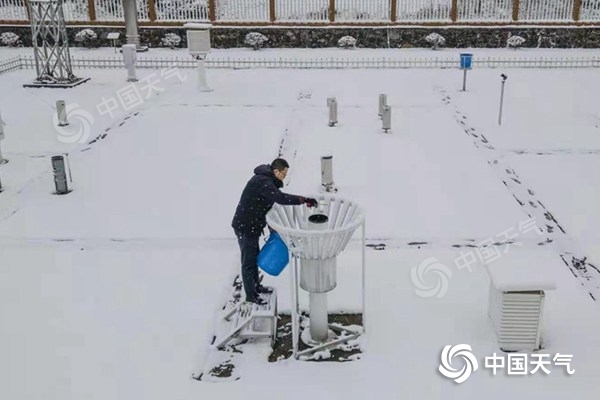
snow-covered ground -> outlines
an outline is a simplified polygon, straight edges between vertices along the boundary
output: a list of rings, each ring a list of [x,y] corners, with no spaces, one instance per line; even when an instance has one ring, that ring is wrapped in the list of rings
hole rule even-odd
[[[5,190],[0,196],[0,397],[8,399],[158,399],[231,398],[250,395],[278,398],[367,398],[437,399],[526,397],[596,399],[600,321],[597,313],[600,279],[588,263],[587,271],[573,270],[562,261],[574,256],[600,266],[598,194],[600,146],[597,105],[600,81],[595,70],[509,70],[506,86],[502,126],[498,126],[499,70],[472,70],[464,93],[460,70],[268,70],[208,70],[208,81],[214,92],[197,92],[193,70],[162,79],[159,71],[143,70],[137,76],[158,78],[160,90],[147,95],[142,81],[135,86],[145,98],[137,106],[102,115],[95,106],[127,89],[124,70],[76,70],[77,75],[93,79],[71,90],[25,89],[21,86],[34,78],[31,69],[0,75],[0,110],[7,127],[1,151],[10,162],[0,167],[0,179]],[[320,155],[334,154],[334,178],[342,196],[358,201],[365,209],[368,243],[384,243],[385,250],[367,249],[367,333],[361,360],[346,363],[317,363],[287,360],[271,364],[260,350],[235,367],[239,381],[218,384],[191,380],[191,373],[206,360],[215,317],[228,296],[240,256],[229,224],[243,186],[256,166],[270,161],[280,153],[292,164],[284,191],[300,194],[318,193],[320,182]],[[562,366],[550,365],[551,375],[507,376],[505,369],[494,376],[482,359],[499,352],[487,314],[488,280],[480,259],[469,269],[456,266],[456,258],[476,249],[464,245],[503,240],[501,234],[509,229],[519,243],[500,247],[502,262],[542,266],[558,288],[547,293],[541,354],[572,354],[573,376]],[[338,259],[339,285],[330,295],[330,310],[360,311],[360,244],[358,234]],[[480,366],[465,383],[457,384],[437,372],[443,347],[463,343],[470,344]],[[418,297],[410,270],[432,256],[452,271],[444,297]],[[51,120],[56,99],[79,105],[70,121],[85,127],[82,143],[62,144]],[[50,155],[69,153],[73,192],[65,196],[54,196]],[[393,120],[392,133],[384,134],[377,115],[378,93],[387,93]],[[259,52],[273,57],[338,56],[339,49]],[[280,291],[280,309],[290,310],[288,270],[278,278],[265,278]],[[339,125],[328,128],[326,98],[335,95],[339,104]],[[259,54],[245,49],[214,52],[221,57]],[[597,51],[546,51],[558,56],[596,55]],[[378,58],[396,50],[344,52]],[[73,50],[74,54],[90,57],[113,50]],[[532,216],[543,232],[522,229]],[[0,60],[26,50],[0,50]],[[488,56],[505,56],[506,50],[487,51]],[[185,51],[160,50],[165,53],[186,57]],[[434,285],[437,275],[430,274],[426,283]]]

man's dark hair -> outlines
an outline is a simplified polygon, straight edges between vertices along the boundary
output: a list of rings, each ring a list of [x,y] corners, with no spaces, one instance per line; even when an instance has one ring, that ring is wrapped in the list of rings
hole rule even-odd
[[[282,171],[286,168],[289,168],[289,164],[288,163],[285,159],[281,158],[276,158],[271,164],[271,169],[273,170],[277,170]]]

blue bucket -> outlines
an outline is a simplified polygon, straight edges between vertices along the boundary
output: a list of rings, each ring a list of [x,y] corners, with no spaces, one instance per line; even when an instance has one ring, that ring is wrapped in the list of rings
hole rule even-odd
[[[463,69],[471,69],[472,67],[472,60],[473,54],[469,53],[461,53],[460,56],[460,68]]]
[[[278,276],[285,268],[289,262],[289,254],[288,249],[285,243],[277,233],[272,231],[267,241],[260,251],[257,258],[257,264],[263,271],[272,276]]]

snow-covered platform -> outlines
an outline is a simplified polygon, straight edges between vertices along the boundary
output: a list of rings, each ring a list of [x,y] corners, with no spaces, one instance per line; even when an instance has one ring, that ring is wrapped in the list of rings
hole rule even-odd
[[[229,310],[225,312],[222,318],[226,321],[231,322],[228,331],[216,336],[213,344],[213,348],[220,349],[233,338],[249,339],[262,338],[270,338],[272,345],[276,339],[277,319],[277,291],[271,287],[272,293],[264,294],[260,297],[265,298],[266,304],[262,305],[244,302],[240,302]]]

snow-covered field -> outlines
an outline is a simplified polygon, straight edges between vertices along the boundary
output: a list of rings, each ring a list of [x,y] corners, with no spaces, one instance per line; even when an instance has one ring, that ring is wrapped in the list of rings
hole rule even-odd
[[[600,298],[600,239],[597,203],[600,178],[600,113],[596,108],[600,84],[596,70],[472,70],[464,93],[460,70],[208,70],[209,92],[197,92],[193,70],[162,79],[159,71],[141,70],[137,77],[157,77],[161,91],[148,92],[141,81],[135,86],[144,97],[140,104],[102,115],[95,106],[127,89],[124,70],[77,70],[75,74],[93,79],[70,90],[26,89],[21,86],[35,77],[31,69],[0,75],[0,110],[6,125],[2,153],[10,162],[0,167],[0,179],[5,190],[0,195],[0,399],[160,399],[233,398],[250,395],[297,399],[312,398],[458,399],[469,398],[597,399],[600,319],[596,299]],[[206,360],[216,316],[231,290],[230,285],[239,268],[239,255],[230,224],[240,193],[255,166],[272,161],[280,152],[292,164],[284,191],[301,195],[319,192],[321,155],[334,154],[334,178],[342,196],[358,201],[365,209],[368,244],[385,243],[385,250],[367,249],[367,331],[361,360],[345,363],[317,363],[287,360],[269,364],[261,346],[236,366],[237,381],[218,384],[191,380],[192,372]],[[499,246],[502,262],[543,267],[558,289],[547,292],[540,354],[571,354],[573,376],[562,365],[550,365],[550,375],[511,376],[485,368],[483,358],[499,352],[487,313],[488,281],[481,260],[462,270],[455,263],[461,253],[485,254],[467,246],[500,241],[505,231],[518,235],[505,254],[506,245]],[[330,310],[360,311],[360,243],[358,234],[338,259],[339,285],[330,295]],[[480,366],[465,383],[457,384],[437,372],[443,347],[463,343],[470,344]],[[452,271],[444,297],[419,297],[410,270],[432,256]],[[79,108],[70,118],[74,125],[89,123],[81,143],[62,144],[52,122],[55,101],[60,99]],[[54,196],[50,156],[69,153],[73,192],[65,196]],[[378,93],[387,93],[393,120],[392,133],[384,134],[377,115]],[[288,269],[279,278],[265,278],[280,291],[280,310],[290,310]],[[335,95],[339,104],[339,125],[328,128],[326,98]],[[502,125],[498,127],[499,73],[507,72]],[[523,228],[529,218],[535,218],[542,234]],[[554,51],[557,57],[579,55],[586,51]],[[0,49],[0,60],[24,51]],[[319,50],[323,57],[340,55],[337,49]],[[269,51],[273,57],[309,53]],[[379,56],[386,51],[365,50],[364,57]],[[75,50],[74,54],[93,56],[97,51]],[[430,274],[425,282],[434,285],[437,275]],[[487,50],[490,57],[507,54]],[[572,261],[587,257],[583,266]]]

